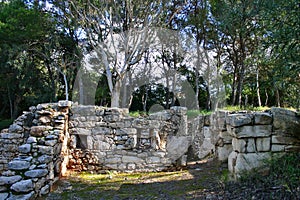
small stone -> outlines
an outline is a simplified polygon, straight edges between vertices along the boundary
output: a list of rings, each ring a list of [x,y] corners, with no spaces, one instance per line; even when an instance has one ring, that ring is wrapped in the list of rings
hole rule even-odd
[[[22,177],[18,175],[14,175],[16,176],[7,176],[9,177],[5,176],[0,176],[0,185],[10,185],[19,181],[23,178]]]
[[[54,154],[54,150],[53,147],[49,146],[43,146],[39,145],[38,147],[39,151],[39,153],[43,154],[52,155]]]
[[[9,194],[7,193],[0,193],[0,199],[3,200],[7,198]]]
[[[32,170],[36,168],[36,165],[34,164],[30,166],[29,170]]]
[[[48,171],[49,170],[43,169],[34,169],[36,170],[32,170],[25,172],[25,176],[33,178],[39,178],[44,176],[47,175]]]
[[[39,157],[38,156],[38,161],[43,164],[46,163],[46,164],[52,161],[52,157],[48,155],[43,155]]]
[[[27,140],[27,144],[37,143],[37,141],[36,137],[30,136]]]
[[[57,144],[57,140],[46,140],[45,143],[45,145],[50,146],[55,146],[53,145]]]
[[[25,180],[14,183],[10,188],[14,191],[17,192],[27,192],[32,191],[34,186],[33,187],[33,183],[31,179],[27,180]]]
[[[45,186],[41,188],[40,193],[41,195],[45,195],[49,193],[50,191],[50,186],[49,185],[45,185]]]
[[[30,132],[31,136],[42,137],[40,136],[45,136],[45,134],[46,132],[44,131],[48,131],[54,128],[50,126],[32,126]]]
[[[33,199],[35,193],[33,191],[28,194],[18,195],[12,195],[6,200],[29,200]]]
[[[1,133],[0,136],[2,139],[18,139],[23,137],[23,134],[19,133]]]
[[[6,176],[14,176],[16,174],[15,171],[8,170],[1,173],[3,174],[1,175]]]
[[[18,149],[20,153],[24,153],[25,154],[30,152],[31,150],[31,145],[29,144],[25,144],[18,147],[20,148]]]
[[[8,190],[6,186],[0,186],[0,193],[3,192],[7,192]],[[1,198],[0,197],[0,199],[1,199]]]
[[[18,133],[23,131],[23,127],[19,126],[21,125],[16,124],[12,124],[11,126],[10,124],[9,130],[8,128],[9,132]]]
[[[40,164],[42,165],[38,165],[36,168],[42,169],[46,169],[48,167],[47,164]]]
[[[29,168],[30,166],[30,162],[18,160],[14,160],[8,163],[8,168],[12,170],[24,170]]]

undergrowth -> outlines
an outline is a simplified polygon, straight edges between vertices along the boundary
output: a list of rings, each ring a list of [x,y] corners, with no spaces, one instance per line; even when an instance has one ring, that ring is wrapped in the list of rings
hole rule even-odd
[[[225,186],[225,190],[229,191],[232,195],[232,199],[235,199],[235,195],[239,195],[243,193],[245,199],[300,199],[300,153],[291,153],[281,156],[275,156],[270,160],[266,161],[266,165],[268,166],[268,173],[264,175],[260,172],[256,170],[242,174],[239,180],[236,182],[229,181],[226,177],[222,180],[226,180]]]

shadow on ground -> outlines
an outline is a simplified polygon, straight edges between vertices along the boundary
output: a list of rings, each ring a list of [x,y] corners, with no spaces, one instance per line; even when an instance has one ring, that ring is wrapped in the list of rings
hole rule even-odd
[[[219,162],[215,161],[190,162],[187,168],[177,171],[153,173],[131,174],[99,175],[84,175],[79,177],[73,173],[67,179],[63,179],[59,181],[53,191],[46,197],[40,199],[50,200],[77,199],[92,199],[96,200],[103,199],[112,199],[117,200],[122,199],[126,200],[141,199],[162,199],[160,200],[173,199],[224,199],[223,185],[220,180],[225,169]]]

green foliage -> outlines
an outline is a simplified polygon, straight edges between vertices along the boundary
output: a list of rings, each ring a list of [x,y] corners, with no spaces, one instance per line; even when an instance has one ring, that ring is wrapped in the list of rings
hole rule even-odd
[[[243,173],[240,178],[237,182],[233,182],[229,179],[224,178],[225,182],[225,189],[233,193],[239,192],[239,189],[246,188],[249,192],[244,192],[246,196],[243,198],[247,199],[250,197],[260,199],[264,197],[259,196],[267,193],[270,199],[296,199],[300,195],[299,191],[300,175],[300,153],[288,153],[286,154],[281,154],[278,156],[274,155],[271,160],[266,160],[264,169],[258,169],[248,172]],[[255,192],[259,190],[259,193]],[[261,174],[264,173],[264,175]]]
[[[136,118],[140,117],[144,117],[147,116],[147,113],[143,111],[131,111],[129,114],[130,116]]]
[[[0,119],[0,130],[5,129],[3,128],[8,128],[10,124],[14,123],[13,122],[13,120],[9,119]]]

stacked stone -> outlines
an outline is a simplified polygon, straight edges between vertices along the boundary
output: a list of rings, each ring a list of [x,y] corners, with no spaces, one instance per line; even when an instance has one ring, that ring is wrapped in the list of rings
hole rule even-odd
[[[220,162],[227,162],[229,154],[232,152],[232,137],[228,131],[226,127],[227,125],[226,119],[230,112],[221,110],[220,110],[213,113],[210,118],[211,120],[210,126],[211,128],[211,132],[214,133],[214,142],[216,143],[212,143],[215,145],[216,149],[215,148],[216,156]]]
[[[229,155],[228,162],[228,166],[230,171],[236,174],[258,167],[263,164],[262,161],[270,157],[269,153],[271,145],[270,137],[272,133],[272,117],[271,113],[265,112],[263,113],[235,114],[228,115],[227,119],[227,129],[231,136],[233,137],[232,142],[233,152]]]
[[[75,149],[71,149],[70,152],[69,158],[69,162],[67,167],[72,170],[77,171],[91,171],[91,172],[95,171],[99,171],[101,168],[99,165],[98,157],[97,157],[89,150]]]
[[[66,139],[65,136],[66,133],[67,109],[64,104],[41,104],[36,107],[31,107],[30,112],[20,116],[24,119],[22,124],[18,118],[10,128],[19,126],[19,135],[22,136],[23,142],[17,147],[17,156],[7,163],[7,169],[1,172],[0,181],[0,199],[31,199],[37,196],[46,194],[49,192],[52,185],[58,178],[61,172],[61,163],[65,160],[61,153],[63,144]],[[3,137],[2,132],[0,137]]]
[[[279,153],[281,154],[292,151],[300,151],[300,118],[299,113],[281,108],[272,108],[269,112],[246,114],[238,114],[228,115],[227,121],[228,125],[227,129],[233,137],[232,143],[233,151],[230,155],[228,161],[228,167],[231,172],[238,176],[241,172],[250,170],[254,168],[258,168],[263,165],[265,160],[271,158],[274,154]]]
[[[187,134],[186,125],[182,129],[180,124],[186,124],[183,117],[186,117],[186,108],[175,107],[170,110],[157,113],[144,118],[133,118],[128,115],[128,109],[109,108],[94,106],[73,105],[71,112],[70,125],[71,140],[70,145],[70,161],[69,168],[77,171],[93,169],[113,169],[121,171],[131,171],[146,170],[155,171],[164,167],[169,167],[172,159],[166,158],[168,154],[166,145],[168,136],[172,137],[181,135],[185,138]],[[160,152],[158,157],[154,152]],[[184,146],[186,152],[188,147]]]
[[[272,152],[300,152],[300,113],[298,112],[293,111],[280,108],[272,108],[271,111],[273,115],[273,132],[271,140],[272,144],[271,149]]]

